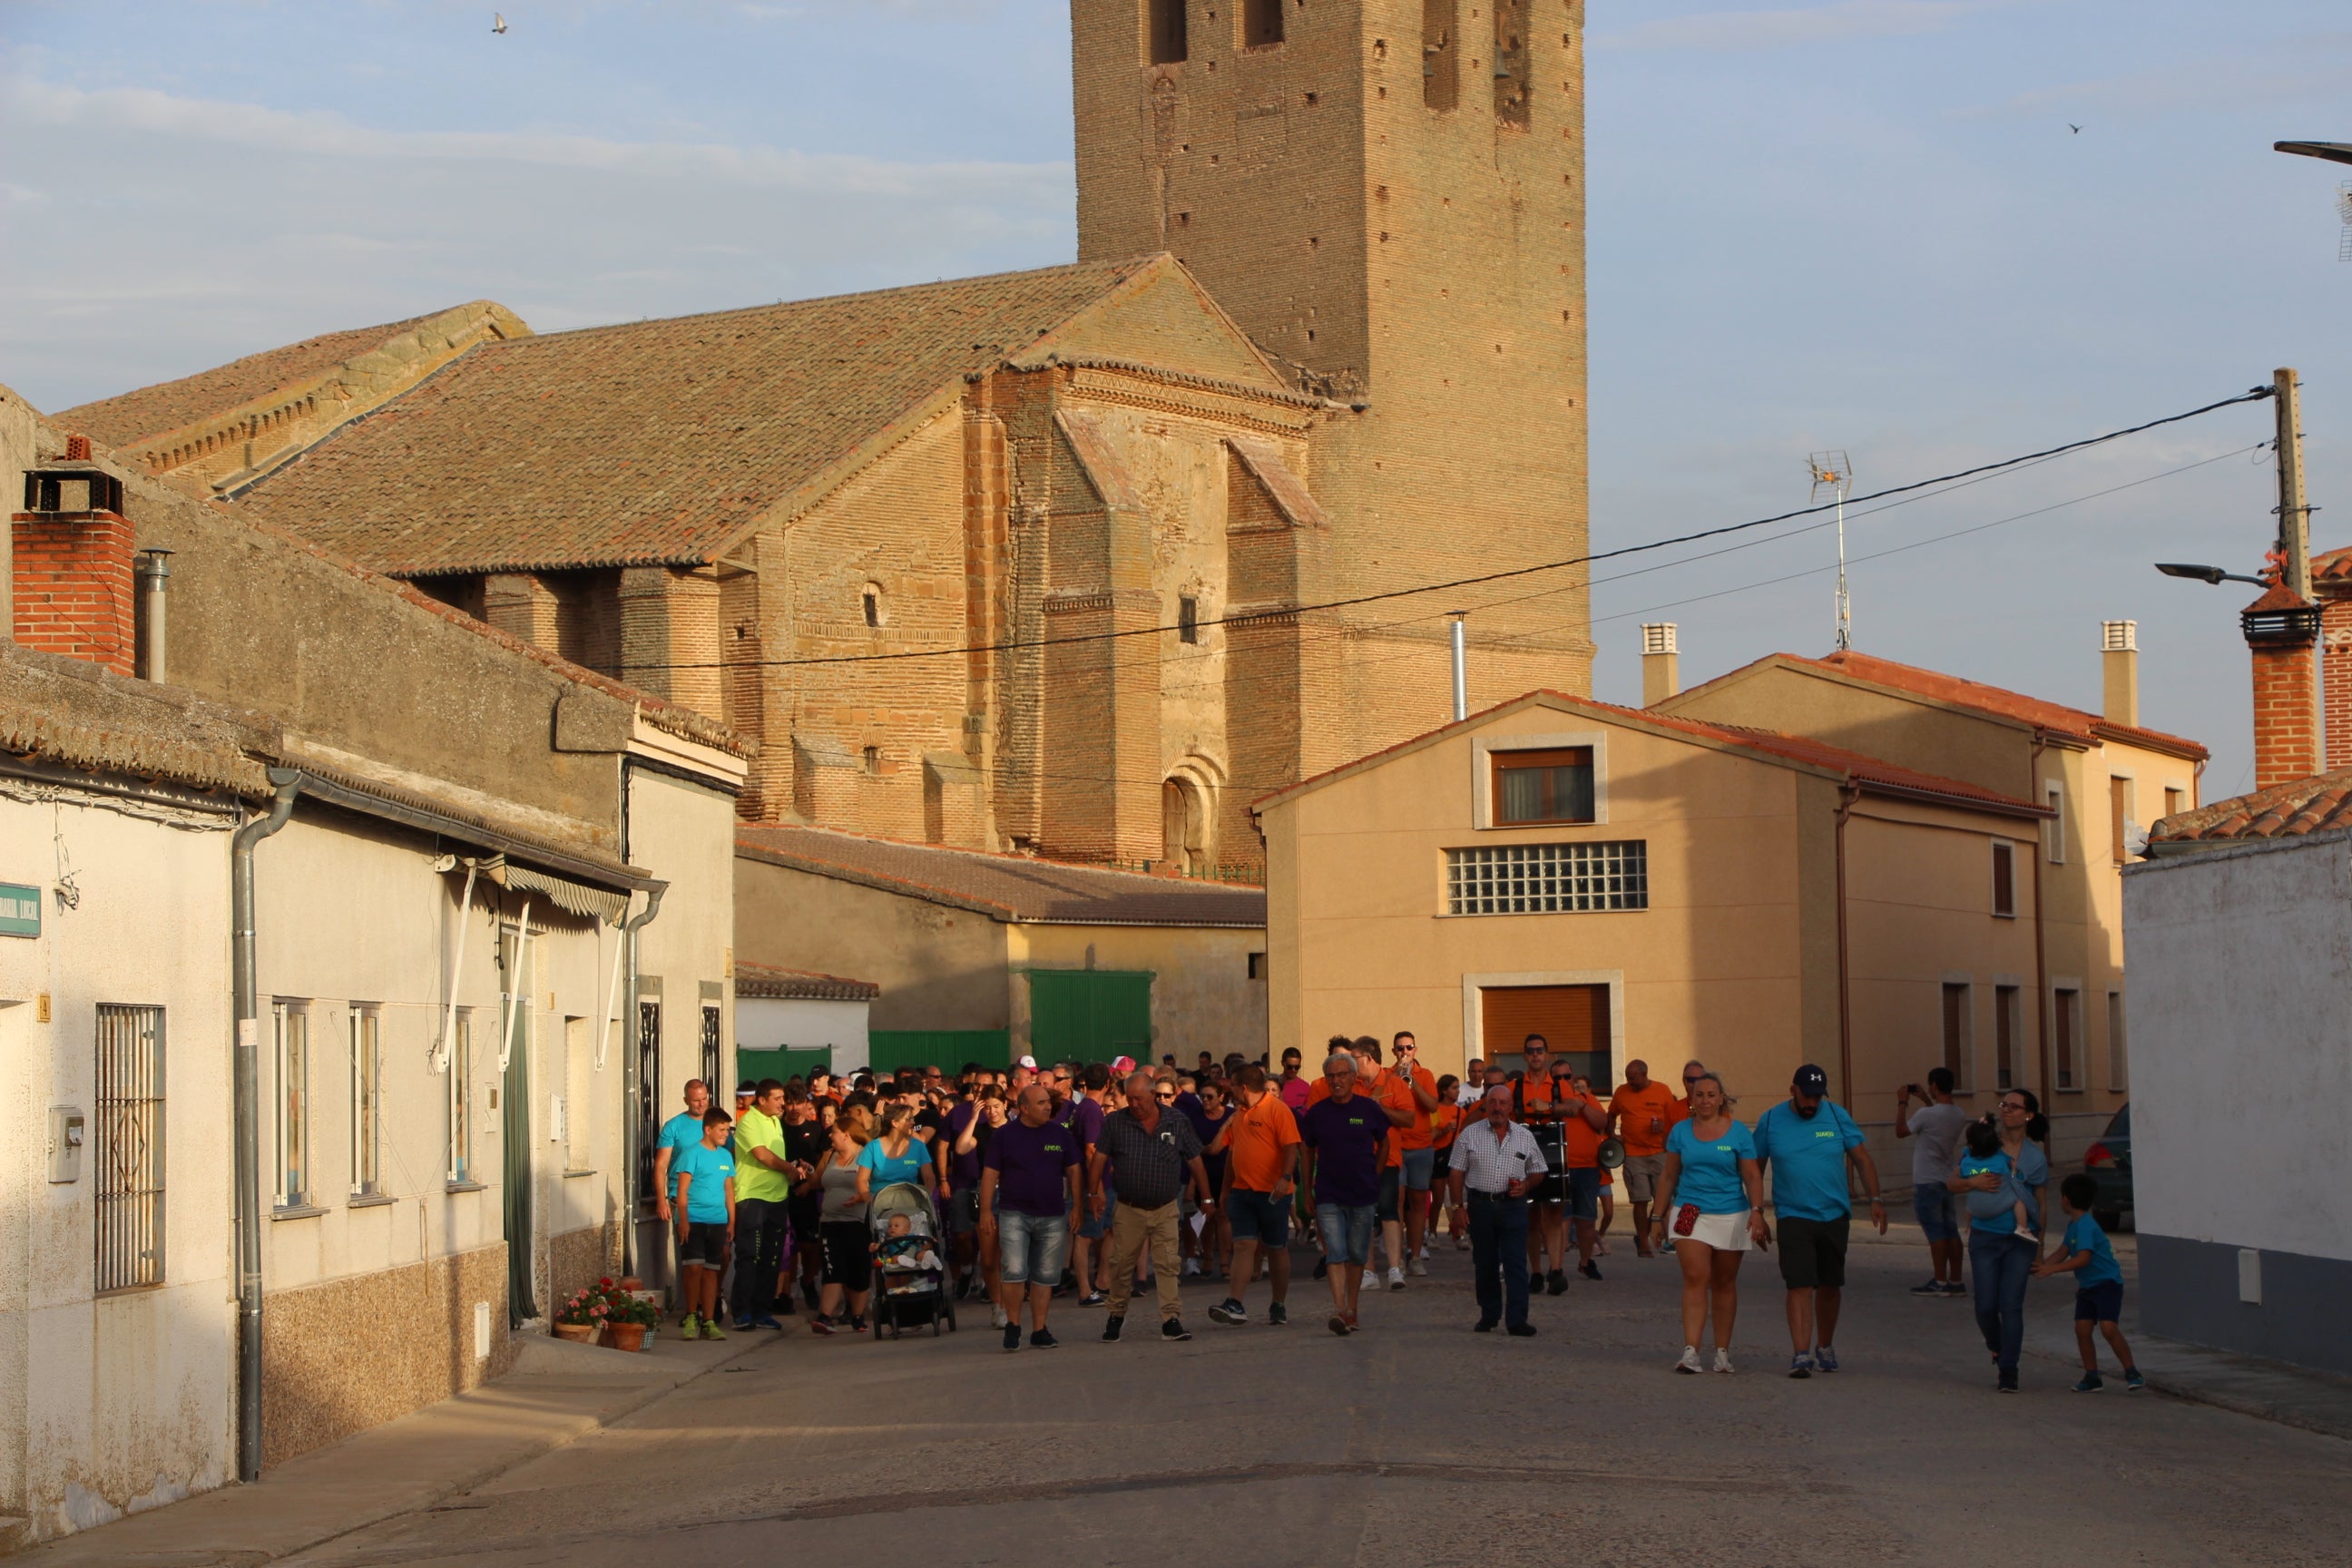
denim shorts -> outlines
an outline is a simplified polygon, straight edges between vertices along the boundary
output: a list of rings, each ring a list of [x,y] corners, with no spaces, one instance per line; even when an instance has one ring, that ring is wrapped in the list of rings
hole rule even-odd
[[[1915,1215],[1926,1238],[1930,1242],[1958,1239],[1958,1234],[1953,1194],[1937,1184],[1921,1184],[1914,1187]]]
[[[2079,1289],[2075,1299],[2074,1319],[2079,1322],[2119,1322],[2124,1293],[2123,1282],[2119,1280],[2108,1280]]]
[[[1564,1173],[1567,1183],[1569,1214],[1572,1219],[1596,1222],[1599,1215],[1599,1199],[1601,1189],[1601,1170],[1597,1166],[1568,1167]]]
[[[1267,1193],[1236,1188],[1229,1191],[1225,1199],[1225,1214],[1231,1225],[1233,1240],[1258,1242],[1268,1247],[1287,1247],[1292,1198],[1275,1196]]]
[[[1345,1207],[1319,1202],[1315,1214],[1326,1263],[1334,1266],[1349,1264],[1366,1265],[1370,1262],[1375,1206]]]
[[[1112,1178],[1107,1171],[1102,1181],[1104,1202],[1100,1218],[1093,1216],[1090,1198],[1081,1196],[1077,1209],[1077,1237],[1084,1239],[1099,1240],[1108,1236],[1117,1207],[1117,1194]]]
[[[1408,1190],[1424,1193],[1432,1187],[1438,1151],[1433,1148],[1406,1151],[1402,1152],[1402,1185]]]
[[[1064,1268],[1070,1240],[1070,1224],[1066,1217],[1035,1215],[1007,1208],[997,1210],[1002,1280],[1010,1285],[1058,1283]]]
[[[1376,1219],[1381,1223],[1397,1222],[1401,1216],[1400,1204],[1401,1167],[1391,1166],[1384,1169],[1381,1174],[1376,1206]]]
[[[942,1213],[950,1235],[960,1237],[974,1234],[978,1228],[980,1214],[977,1187],[952,1191]]]

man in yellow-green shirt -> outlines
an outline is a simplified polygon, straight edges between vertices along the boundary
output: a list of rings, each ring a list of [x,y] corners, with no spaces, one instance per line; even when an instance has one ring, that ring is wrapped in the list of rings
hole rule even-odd
[[[787,1159],[781,1115],[785,1096],[785,1085],[771,1078],[759,1083],[751,1105],[737,1116],[732,1144],[735,1158],[736,1253],[732,1295],[733,1326],[737,1331],[782,1329],[776,1312],[784,1240],[789,1226],[787,1201],[793,1182],[811,1179],[807,1167]]]

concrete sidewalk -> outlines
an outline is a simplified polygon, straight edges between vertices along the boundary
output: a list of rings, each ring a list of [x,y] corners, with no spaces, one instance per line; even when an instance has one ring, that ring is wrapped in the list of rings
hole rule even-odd
[[[425,1510],[649,1405],[685,1383],[760,1353],[781,1336],[772,1333],[736,1335],[725,1342],[658,1340],[648,1352],[632,1355],[535,1336],[525,1336],[515,1370],[491,1384],[268,1469],[256,1485],[227,1487],[27,1550],[9,1560],[30,1568],[188,1568],[268,1563],[386,1518]]]
[[[2149,1388],[2166,1394],[2352,1441],[2352,1379],[2214,1350],[2146,1333],[2139,1328],[2137,1237],[2123,1231],[2109,1237],[2126,1277],[2126,1303],[2121,1325]],[[2073,1289],[2063,1278],[2037,1281],[2028,1294],[2027,1355],[2039,1361],[2060,1363],[2079,1375],[2080,1359],[2073,1331]],[[1853,1228],[1855,1241],[1878,1247],[1911,1248],[1919,1257],[1922,1279],[1928,1274],[1925,1239],[1916,1225],[1890,1218],[1888,1234],[1881,1238],[1864,1223]],[[2110,1394],[2123,1394],[2111,1351],[2102,1337],[2097,1348]]]

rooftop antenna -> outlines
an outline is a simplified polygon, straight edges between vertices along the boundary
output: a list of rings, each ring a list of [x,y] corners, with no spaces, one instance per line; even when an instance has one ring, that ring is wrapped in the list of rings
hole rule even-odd
[[[1836,530],[1838,563],[1835,594],[1836,627],[1835,647],[1840,653],[1851,647],[1851,608],[1847,580],[1843,506],[1851,487],[1852,467],[1848,454],[1842,449],[1815,452],[1808,458],[1812,485],[1810,500],[1816,501],[1825,487],[1832,492],[1836,506]]]

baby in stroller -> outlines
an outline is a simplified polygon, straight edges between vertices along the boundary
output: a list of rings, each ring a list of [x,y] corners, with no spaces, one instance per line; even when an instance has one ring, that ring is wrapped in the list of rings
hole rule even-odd
[[[929,1237],[918,1232],[909,1215],[894,1213],[885,1221],[885,1234],[871,1244],[876,1264],[883,1276],[886,1294],[916,1294],[932,1287],[932,1277],[943,1267]]]

